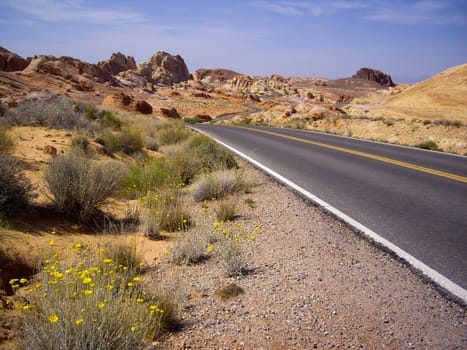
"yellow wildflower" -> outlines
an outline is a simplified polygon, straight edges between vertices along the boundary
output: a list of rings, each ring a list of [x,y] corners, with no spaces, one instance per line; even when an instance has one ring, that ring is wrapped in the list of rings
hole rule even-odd
[[[140,282],[141,280],[141,278],[137,276],[133,278],[133,281],[136,282]]]
[[[137,329],[137,327],[133,326],[130,328],[131,332],[135,332]]]
[[[109,264],[112,262],[112,259],[104,259],[104,263]]]
[[[28,280],[26,278],[22,278],[19,280],[20,284],[23,284],[27,282]]]
[[[92,279],[89,277],[87,277],[83,279],[83,283],[86,284],[88,284],[92,282]]]
[[[88,296],[91,295],[92,295],[93,291],[91,290],[84,290],[84,295]]]
[[[99,303],[98,306],[99,309],[101,309],[105,307],[105,304],[103,303]]]
[[[128,287],[132,287],[135,285],[131,282],[128,282],[127,285]]]
[[[49,243],[50,246],[54,246],[55,245],[55,241],[54,240],[50,240]]]
[[[78,325],[78,326],[82,324],[84,321],[84,319],[82,318],[77,319],[75,321],[76,325]]]
[[[213,248],[210,244],[207,248],[207,251],[210,252],[214,249]]]
[[[255,236],[254,235],[250,235],[249,239],[250,237],[250,240],[255,240]]]
[[[137,303],[142,303],[145,301],[141,298],[137,298],[136,302],[137,300]]]
[[[52,324],[55,323],[59,320],[58,316],[55,314],[54,314],[50,316],[49,319],[49,320]]]

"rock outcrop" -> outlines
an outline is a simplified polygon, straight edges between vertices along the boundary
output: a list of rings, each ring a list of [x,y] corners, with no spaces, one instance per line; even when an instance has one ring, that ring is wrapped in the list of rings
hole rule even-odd
[[[2,47],[0,47],[0,70],[5,71],[21,71],[28,66],[29,62],[29,61],[10,51]]]
[[[151,114],[153,110],[151,105],[145,101],[140,100],[136,100],[132,97],[122,92],[116,92],[116,93],[106,96],[103,101],[101,105],[108,108],[113,109],[118,109],[122,110],[135,111],[144,114]]]
[[[218,69],[199,69],[193,73],[193,80],[197,81],[206,80],[210,82],[214,81],[223,82],[230,80],[237,76],[241,75],[240,73],[230,70],[216,68]]]
[[[135,70],[137,67],[135,59],[131,56],[126,56],[119,52],[112,54],[108,60],[97,62],[97,66],[101,69],[108,72],[113,75],[116,75],[122,72],[129,70]]]
[[[47,56],[41,55],[39,56],[34,56],[27,68],[23,70],[23,73],[28,74],[36,72],[49,74],[61,77],[67,80],[83,81],[82,78],[99,83],[113,82],[114,80],[111,74],[93,64],[87,63],[71,57],[65,56],[58,58],[49,55]]]
[[[166,108],[162,107],[161,106],[160,111],[162,114],[164,116],[168,118],[175,119],[180,119],[181,117],[177,110],[174,108]]]
[[[388,87],[394,87],[395,85],[392,80],[391,76],[384,73],[378,70],[369,68],[361,68],[351,77],[353,78],[360,79],[377,82],[378,83],[383,86]]]
[[[136,70],[137,73],[147,79],[149,82],[158,84],[169,85],[190,80],[190,75],[187,67],[182,57],[178,55],[174,56],[166,52],[158,52],[152,56],[149,61],[144,62],[139,65]]]

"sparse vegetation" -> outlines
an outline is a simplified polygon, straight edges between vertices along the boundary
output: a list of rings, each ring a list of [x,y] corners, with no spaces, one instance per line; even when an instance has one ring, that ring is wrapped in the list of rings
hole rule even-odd
[[[121,163],[116,161],[109,161],[97,162],[75,154],[70,154],[63,156],[58,156],[52,160],[46,171],[45,178],[58,210],[72,217],[84,222],[88,221],[95,212],[98,206],[116,190],[120,180],[127,168]]]
[[[0,154],[5,153],[6,153],[12,148],[13,144],[14,144],[8,129],[4,127],[0,127]]]
[[[41,280],[29,287],[25,303],[17,304],[17,308],[22,310],[22,329],[25,335],[19,339],[24,348],[45,349],[131,349],[142,348],[146,342],[160,336],[165,332],[178,326],[177,307],[174,296],[170,294],[156,294],[145,291],[143,285],[143,278],[136,274],[136,270],[113,260],[102,248],[98,250],[86,248],[80,244],[75,244],[71,252],[55,253],[43,263],[43,272],[40,276]],[[15,279],[9,282],[16,288],[28,283],[26,279]],[[61,255],[65,256],[73,254],[78,260],[70,266]]]

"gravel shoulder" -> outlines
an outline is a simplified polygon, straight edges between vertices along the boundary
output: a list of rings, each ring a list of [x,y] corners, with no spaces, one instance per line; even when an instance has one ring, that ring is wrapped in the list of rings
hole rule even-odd
[[[429,283],[424,281],[403,264],[357,235],[348,227],[257,170],[250,170],[259,181],[252,193],[239,195],[234,198],[240,217],[232,225],[243,222],[245,230],[254,231],[256,226],[261,226],[253,241],[248,241],[246,249],[249,273],[238,278],[228,278],[212,258],[198,265],[173,268],[163,258],[156,261],[156,266],[147,276],[155,281],[178,286],[181,298],[181,315],[184,328],[153,345],[158,349],[321,349],[335,348],[364,349],[467,349],[467,319],[466,308],[447,300]],[[245,293],[224,302],[214,295],[216,290],[234,282],[243,289]],[[248,197],[254,200],[256,208],[251,208],[244,202]]]

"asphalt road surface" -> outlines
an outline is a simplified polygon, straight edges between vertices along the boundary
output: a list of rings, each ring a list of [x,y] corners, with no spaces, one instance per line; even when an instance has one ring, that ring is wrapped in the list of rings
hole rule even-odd
[[[408,253],[462,288],[467,290],[467,157],[459,156],[331,135],[297,130],[260,127],[239,127],[208,124],[197,124],[194,128],[207,134],[252,158],[323,200]]]

